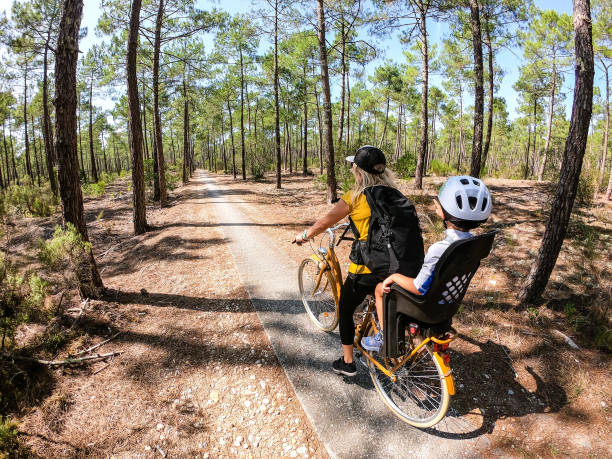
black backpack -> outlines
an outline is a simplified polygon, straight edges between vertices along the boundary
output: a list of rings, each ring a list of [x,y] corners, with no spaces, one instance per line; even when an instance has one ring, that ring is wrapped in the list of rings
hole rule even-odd
[[[349,218],[351,228],[356,237],[349,257],[354,263],[367,266],[374,275],[382,280],[391,274],[397,272],[415,278],[424,262],[424,244],[416,210],[412,202],[396,189],[388,186],[367,187],[364,191],[371,213],[367,241],[358,241],[360,235],[353,221]]]

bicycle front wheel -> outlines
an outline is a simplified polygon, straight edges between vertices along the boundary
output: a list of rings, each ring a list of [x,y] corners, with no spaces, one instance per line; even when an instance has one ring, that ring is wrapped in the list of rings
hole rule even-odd
[[[336,305],[333,292],[334,284],[334,278],[330,271],[324,267],[320,267],[318,263],[311,258],[306,258],[302,262],[299,268],[299,286],[301,298],[306,310],[314,324],[319,328],[325,331],[332,331],[336,326],[338,322],[338,317]]]
[[[396,372],[397,378],[395,382],[376,368],[373,364],[369,363],[370,374],[374,384],[380,396],[391,411],[405,422],[416,427],[425,428],[435,425],[445,416],[449,406],[450,398],[442,369],[435,357],[430,345],[426,345],[422,350]]]

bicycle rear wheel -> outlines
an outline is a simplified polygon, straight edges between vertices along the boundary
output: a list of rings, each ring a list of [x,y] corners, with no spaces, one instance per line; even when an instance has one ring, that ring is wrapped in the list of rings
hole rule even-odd
[[[299,268],[299,286],[301,298],[306,310],[314,324],[319,328],[325,331],[332,331],[336,326],[338,322],[338,317],[336,305],[333,292],[334,280],[333,276],[327,268],[322,274],[318,263],[311,258],[306,258],[302,262]]]
[[[422,350],[396,372],[397,378],[395,382],[369,362],[370,376],[380,396],[391,411],[405,422],[416,427],[425,428],[435,425],[445,416],[449,406],[450,398],[442,370],[434,355],[430,345],[426,345]]]

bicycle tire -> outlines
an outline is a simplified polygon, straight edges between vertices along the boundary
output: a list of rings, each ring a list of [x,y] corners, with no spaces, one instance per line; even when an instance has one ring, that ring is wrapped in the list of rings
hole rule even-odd
[[[419,428],[427,428],[435,425],[443,419],[449,407],[450,399],[443,372],[432,351],[432,347],[429,343],[423,350],[396,372],[397,378],[396,382],[376,368],[374,364],[368,362],[371,377],[377,391],[389,409],[404,422]]]
[[[335,329],[338,323],[338,317],[337,308],[332,289],[335,281],[332,273],[328,270],[322,273],[322,277],[318,286],[314,286],[321,269],[318,264],[311,258],[305,258],[300,265],[298,274],[300,295],[305,308],[310,318],[317,327],[324,331],[329,332]]]

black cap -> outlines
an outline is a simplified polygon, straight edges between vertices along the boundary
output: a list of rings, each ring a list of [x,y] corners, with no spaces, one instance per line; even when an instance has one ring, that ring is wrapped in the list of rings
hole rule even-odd
[[[371,174],[382,174],[386,168],[386,159],[383,152],[378,148],[370,145],[366,145],[359,148],[354,156],[350,156],[346,158],[347,161],[356,163],[358,167]]]

